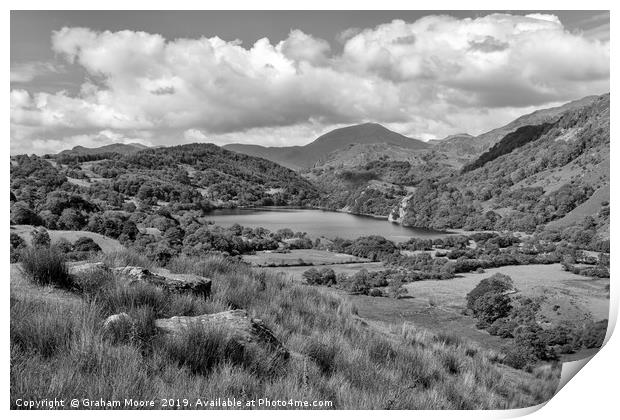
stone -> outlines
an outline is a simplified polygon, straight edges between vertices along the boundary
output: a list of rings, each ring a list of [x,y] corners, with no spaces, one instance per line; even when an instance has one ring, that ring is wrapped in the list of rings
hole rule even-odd
[[[182,293],[189,292],[207,299],[211,294],[212,281],[208,278],[191,274],[177,274],[171,273],[166,270],[162,270],[158,273],[154,273],[147,269],[142,267],[132,266],[113,268],[113,272],[119,277],[127,281],[131,284],[135,282],[142,282],[152,284],[174,293]]]
[[[217,326],[221,327],[230,333],[232,338],[243,346],[254,345],[259,345],[264,346],[275,352],[277,358],[288,359],[290,355],[289,351],[280,342],[269,328],[259,319],[249,317],[246,311],[241,309],[237,309],[218,313],[195,316],[177,316],[165,319],[156,319],[155,326],[162,332],[173,336],[178,335],[192,326]]]
[[[74,276],[78,276],[100,270],[103,271],[107,271],[109,270],[105,264],[101,262],[92,263],[90,262],[86,262],[68,266],[68,270],[70,275]]]
[[[129,337],[133,329],[134,323],[133,319],[126,313],[122,311],[122,313],[111,315],[107,317],[103,324],[102,328],[102,332],[104,337],[110,337],[116,340],[122,340]]]

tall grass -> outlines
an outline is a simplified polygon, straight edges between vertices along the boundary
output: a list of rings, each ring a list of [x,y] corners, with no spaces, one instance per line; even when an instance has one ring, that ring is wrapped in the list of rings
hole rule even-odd
[[[23,250],[20,257],[21,265],[23,271],[32,281],[41,286],[48,285],[55,285],[69,290],[73,285],[64,257],[58,249],[53,247],[28,247]]]
[[[224,395],[243,399],[314,400],[332,400],[335,408],[472,409],[520,407],[537,404],[551,397],[557,381],[550,370],[531,375],[514,370],[509,377],[490,355],[463,341],[449,335],[435,335],[408,325],[400,334],[382,333],[359,322],[353,306],[339,297],[317,288],[294,284],[278,276],[254,272],[245,265],[209,256],[202,265],[199,260],[185,259],[171,262],[176,271],[207,274],[214,279],[214,294],[208,300],[182,295],[173,295],[151,285],[125,285],[113,280],[92,291],[79,309],[69,302],[64,308],[42,300],[36,304],[27,296],[19,296],[11,306],[11,398],[80,398],[99,399],[216,398]],[[152,324],[157,317],[218,312],[233,307],[243,307],[254,317],[261,318],[295,356],[286,361],[278,360],[271,350],[256,346],[240,346],[226,331],[215,327],[197,330],[191,329],[176,337],[160,336]],[[102,322],[109,314],[127,312],[133,319],[132,334],[121,340],[110,339],[102,332]]]

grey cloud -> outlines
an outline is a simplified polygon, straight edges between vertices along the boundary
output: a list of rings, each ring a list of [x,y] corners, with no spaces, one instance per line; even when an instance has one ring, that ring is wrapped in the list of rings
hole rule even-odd
[[[479,51],[487,53],[501,51],[505,50],[509,48],[509,44],[507,42],[503,42],[495,38],[490,36],[486,36],[483,40],[479,41],[469,41],[470,48],[469,49],[473,51]]]
[[[171,95],[175,93],[175,88],[172,86],[169,86],[165,87],[161,87],[157,89],[150,91],[151,94],[156,95]]]

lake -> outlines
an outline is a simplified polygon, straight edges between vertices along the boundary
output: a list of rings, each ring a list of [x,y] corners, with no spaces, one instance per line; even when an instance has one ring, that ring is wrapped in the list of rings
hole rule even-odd
[[[219,209],[213,211],[206,217],[217,225],[226,226],[231,226],[236,223],[250,227],[263,227],[271,231],[276,231],[283,228],[289,228],[296,232],[306,232],[312,238],[323,236],[328,238],[339,237],[347,239],[354,239],[361,236],[379,235],[396,242],[404,241],[412,237],[424,237],[433,238],[447,235],[445,233],[432,230],[407,227],[392,223],[384,219],[338,212],[310,209],[268,208],[254,208],[250,209]]]

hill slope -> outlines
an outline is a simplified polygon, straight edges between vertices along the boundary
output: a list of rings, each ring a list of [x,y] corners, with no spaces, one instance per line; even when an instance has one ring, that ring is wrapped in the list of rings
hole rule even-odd
[[[11,221],[16,224],[42,224],[51,229],[80,230],[97,215],[106,213],[123,222],[138,207],[141,212],[150,214],[167,205],[172,213],[184,211],[209,211],[213,206],[284,205],[300,206],[312,204],[320,196],[317,188],[298,174],[273,162],[224,150],[212,144],[190,144],[175,147],[148,149],[133,154],[109,156],[105,153],[98,155],[59,155],[45,159],[36,156],[19,155],[11,158]],[[115,229],[114,238],[122,233]]]
[[[472,158],[488,149],[503,138],[508,134],[523,126],[555,122],[565,113],[588,106],[597,101],[598,96],[589,96],[578,100],[573,101],[558,107],[538,110],[520,117],[506,125],[474,137],[467,135],[458,135],[446,137],[444,140],[434,141],[431,143],[436,150],[448,153],[453,153],[466,156]]]
[[[403,223],[414,226],[440,228],[489,229],[530,231],[571,214],[570,221],[580,224],[586,216],[594,217],[594,221],[588,223],[590,230],[595,229],[601,234],[609,219],[609,211],[605,203],[609,187],[609,156],[610,151],[609,110],[609,93],[593,99],[585,98],[581,106],[566,112],[556,121],[550,125],[543,123],[538,127],[532,127],[523,131],[532,137],[517,138],[514,134],[505,136],[493,149],[493,153],[487,155],[463,173],[450,175],[438,181],[423,182],[407,202]],[[572,211],[578,208],[577,217]]]
[[[95,148],[89,148],[81,146],[76,146],[69,150],[65,150],[59,153],[59,155],[91,155],[96,154],[111,153],[126,154],[135,153],[142,150],[148,149],[148,147],[139,143],[131,143],[129,144],[117,143],[107,145]]]
[[[379,124],[372,123],[363,124],[335,129],[319,137],[314,141],[304,146],[284,147],[266,147],[255,145],[232,144],[224,146],[225,149],[271,160],[287,167],[296,169],[312,167],[318,160],[335,151],[351,144],[384,144],[394,145],[414,150],[425,149],[429,147],[426,143],[416,139],[412,139],[392,131]]]

